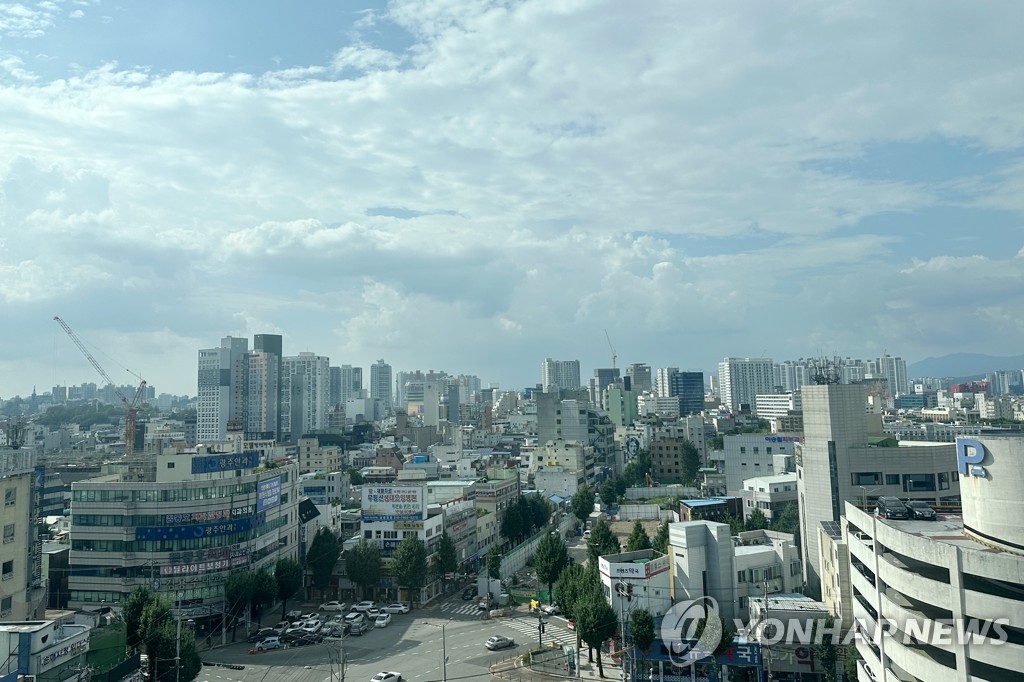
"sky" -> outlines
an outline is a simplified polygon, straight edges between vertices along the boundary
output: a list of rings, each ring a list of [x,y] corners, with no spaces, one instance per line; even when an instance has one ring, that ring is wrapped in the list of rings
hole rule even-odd
[[[226,335],[283,334],[285,355],[308,351],[363,368],[383,357],[396,371],[422,369],[471,374],[507,389],[535,385],[544,359],[580,359],[584,380],[595,368],[639,362],[712,372],[723,356],[793,359],[823,354],[868,358],[887,352],[912,361],[953,352],[1020,354],[1024,318],[1024,2],[708,2],[592,0],[192,1],[0,1],[0,325],[0,397],[102,381],[52,319],[58,314],[78,333],[116,381],[145,377],[160,393],[195,394],[198,349],[217,346]]]

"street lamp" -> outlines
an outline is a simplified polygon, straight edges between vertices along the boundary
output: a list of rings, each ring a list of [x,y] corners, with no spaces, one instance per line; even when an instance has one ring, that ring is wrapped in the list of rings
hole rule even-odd
[[[441,628],[442,632],[442,682],[447,682],[446,663],[447,665],[446,640],[446,626],[448,621],[445,621],[440,624],[428,622],[429,621],[422,621],[422,624]]]
[[[881,486],[872,487],[870,489],[862,485],[857,486],[861,490],[862,504],[862,509],[867,508],[867,496],[868,494],[876,492],[881,489]]]

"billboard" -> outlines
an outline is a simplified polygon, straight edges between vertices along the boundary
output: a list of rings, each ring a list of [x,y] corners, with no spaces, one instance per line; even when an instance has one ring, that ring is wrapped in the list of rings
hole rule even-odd
[[[668,556],[661,556],[642,563],[638,562],[612,563],[603,557],[599,558],[599,568],[601,573],[611,578],[648,579],[654,575],[668,570],[669,566]]]
[[[203,456],[192,457],[191,468],[191,474],[204,474],[258,467],[260,458],[259,452],[253,451],[249,451],[241,453],[220,454]]]
[[[262,512],[275,507],[279,505],[281,500],[281,476],[276,477],[260,481],[257,486],[257,512]]]
[[[425,516],[426,505],[424,488],[419,486],[363,486],[362,493],[362,521],[422,521]]]

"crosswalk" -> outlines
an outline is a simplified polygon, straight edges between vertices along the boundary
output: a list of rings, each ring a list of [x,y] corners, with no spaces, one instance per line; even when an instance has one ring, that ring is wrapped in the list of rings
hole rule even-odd
[[[526,641],[537,641],[537,619],[526,617],[500,619],[501,624],[511,628],[521,633],[526,637]],[[543,642],[545,646],[553,641],[558,646],[576,646],[576,633],[558,628],[549,623],[545,628],[543,635]]]
[[[466,615],[481,616],[483,612],[478,606],[475,601],[470,601],[458,602],[451,601],[440,604],[440,610],[446,613],[454,615]]]

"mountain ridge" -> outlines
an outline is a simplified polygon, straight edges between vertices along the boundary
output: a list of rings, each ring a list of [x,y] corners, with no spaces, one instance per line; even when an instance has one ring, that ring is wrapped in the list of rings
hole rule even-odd
[[[936,357],[929,357],[911,364],[907,368],[908,377],[916,378],[927,377],[938,377],[965,378],[1005,370],[1018,370],[1024,368],[1024,355],[1006,356],[996,356],[980,353],[954,353]]]

